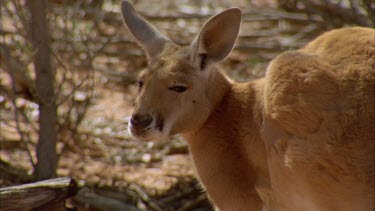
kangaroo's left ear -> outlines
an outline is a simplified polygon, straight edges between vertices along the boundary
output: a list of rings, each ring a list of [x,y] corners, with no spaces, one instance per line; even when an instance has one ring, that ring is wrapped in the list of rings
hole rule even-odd
[[[207,21],[204,25],[199,33],[191,44],[190,47],[189,57],[192,62],[197,64],[203,70],[207,64],[211,63],[215,63],[219,62],[223,60],[229,55],[233,48],[239,33],[241,22],[241,13],[240,9],[236,8],[232,8],[224,11],[218,14]]]

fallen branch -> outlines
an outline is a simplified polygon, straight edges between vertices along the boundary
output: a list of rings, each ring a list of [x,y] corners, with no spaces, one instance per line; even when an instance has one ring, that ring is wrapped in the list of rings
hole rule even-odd
[[[308,16],[302,13],[291,13],[282,11],[275,9],[266,9],[254,8],[242,12],[243,17],[244,17],[243,21],[258,21],[279,20],[281,19],[295,21],[322,22],[322,19],[318,16]],[[85,19],[86,20],[92,20],[99,17],[104,22],[111,25],[118,26],[123,24],[121,17],[118,12],[109,12],[96,9],[86,9],[83,18],[82,14],[79,10],[73,11],[73,16]],[[207,19],[215,14],[213,13],[202,14],[198,13],[187,13],[179,12],[181,13],[162,15],[158,15],[148,14],[144,12],[140,12],[141,15],[148,20],[153,21],[174,21],[178,19],[183,19],[187,20],[192,19]],[[54,14],[63,14],[67,13],[67,9],[71,11],[68,7],[58,8],[60,7],[53,7],[52,9]],[[244,18],[251,16],[253,18]]]
[[[337,27],[340,27],[348,23],[354,24],[358,25],[371,27],[375,23],[372,23],[371,18],[359,12],[358,8],[355,7],[359,5],[352,4],[350,7],[344,7],[341,3],[333,1],[327,0],[322,1],[304,0],[298,0],[303,3],[307,11],[311,14],[317,14],[321,16],[325,21]]]
[[[55,179],[41,181],[39,182],[22,185],[3,188],[0,189],[0,206],[2,211],[30,210],[41,210],[39,211],[48,210],[65,210],[65,200],[73,196],[77,193],[78,189],[77,183],[71,178],[64,177]]]

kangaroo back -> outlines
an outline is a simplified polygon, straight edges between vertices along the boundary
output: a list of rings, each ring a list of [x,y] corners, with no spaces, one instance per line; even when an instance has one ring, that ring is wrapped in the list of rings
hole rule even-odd
[[[300,50],[283,53],[272,62],[267,71],[265,90],[265,127],[264,136],[269,150],[268,155],[272,185],[277,198],[282,201],[288,201],[292,210],[374,210],[374,163],[375,113],[374,109],[375,101],[374,41],[375,31],[371,29],[357,27],[330,31],[319,37]],[[282,191],[290,191],[288,196],[283,196]],[[273,132],[278,130],[277,135],[269,136]],[[301,192],[305,192],[305,198],[301,198]],[[294,183],[284,182],[287,178]]]

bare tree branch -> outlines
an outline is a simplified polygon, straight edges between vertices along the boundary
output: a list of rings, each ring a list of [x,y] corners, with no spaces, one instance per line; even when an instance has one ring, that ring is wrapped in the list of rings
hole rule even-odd
[[[31,139],[29,135],[25,133],[25,132],[22,128],[20,123],[19,112],[16,101],[16,92],[17,94],[16,85],[16,80],[15,73],[17,72],[14,67],[12,62],[6,63],[8,68],[8,72],[11,78],[11,81],[12,93],[9,93],[13,107],[14,107],[14,114],[16,125],[17,130],[25,147],[31,163],[34,168],[36,167],[36,163],[34,160],[28,145],[31,143]],[[10,61],[10,57],[9,52],[5,46],[2,46],[1,49],[2,58],[7,61]]]

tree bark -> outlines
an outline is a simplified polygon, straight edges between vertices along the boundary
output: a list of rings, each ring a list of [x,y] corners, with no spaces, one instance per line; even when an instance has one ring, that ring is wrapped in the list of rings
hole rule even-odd
[[[47,0],[33,0],[27,2],[29,8],[31,13],[31,38],[33,46],[37,51],[34,62],[36,75],[35,80],[35,87],[36,89],[39,107],[39,124],[40,128],[39,133],[39,138],[36,153],[38,161],[36,168],[36,176],[37,180],[42,180],[56,177],[57,156],[56,151],[57,110],[55,93],[54,88],[54,72],[51,63],[51,55],[49,43],[50,39],[46,14],[47,6]]]

